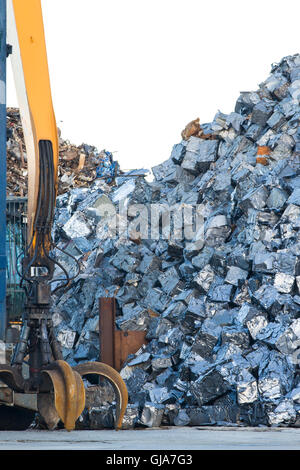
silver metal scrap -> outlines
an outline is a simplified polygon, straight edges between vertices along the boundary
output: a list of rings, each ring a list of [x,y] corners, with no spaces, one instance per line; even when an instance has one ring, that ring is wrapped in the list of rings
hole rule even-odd
[[[63,227],[63,229],[67,236],[71,239],[73,239],[79,237],[87,237],[92,234],[93,229],[90,223],[82,212],[78,211],[71,216],[71,217]]]
[[[215,274],[213,270],[210,265],[206,265],[194,278],[194,282],[196,282],[199,287],[203,289],[203,291],[208,292],[213,281],[215,277]]]
[[[250,320],[246,322],[247,327],[252,338],[255,340],[258,334],[263,328],[267,326],[268,322],[268,321],[265,316],[261,315],[257,315]]]
[[[239,404],[248,403],[252,403],[258,400],[258,391],[257,382],[255,378],[249,373],[247,372],[242,379],[242,380],[237,383],[237,399]]]
[[[139,415],[139,408],[138,404],[128,404],[124,415],[122,425],[122,429],[130,429],[134,428],[138,421]]]
[[[281,385],[279,377],[266,377],[258,380],[258,389],[261,396],[267,401],[273,401],[278,399],[282,396],[282,392]]]
[[[150,402],[146,402],[140,419],[140,422],[144,425],[148,427],[159,427],[161,423],[163,415],[164,410],[164,406],[163,405],[155,404]]]
[[[300,344],[300,317],[299,319],[294,320],[278,339],[275,344],[277,349],[283,354],[291,354],[299,348]]]
[[[290,293],[292,289],[293,285],[295,281],[295,277],[291,275],[280,272],[279,272],[275,274],[274,285],[278,292],[285,293]]]
[[[174,425],[177,426],[185,426],[189,424],[191,420],[190,421],[190,417],[189,417],[184,409],[181,409],[177,415],[174,419]]]
[[[300,293],[300,276],[296,276],[296,282],[299,293]]]
[[[274,410],[274,411],[268,413],[268,418],[270,426],[291,425],[296,419],[296,411],[294,407],[293,401],[288,399],[284,399]]]
[[[293,401],[294,403],[299,404],[300,404],[300,386],[296,387],[298,388],[293,389],[290,393],[290,397]]]
[[[63,329],[59,331],[57,335],[57,339],[63,348],[64,347],[70,349],[72,349],[75,343],[76,331],[74,331],[66,329]]]

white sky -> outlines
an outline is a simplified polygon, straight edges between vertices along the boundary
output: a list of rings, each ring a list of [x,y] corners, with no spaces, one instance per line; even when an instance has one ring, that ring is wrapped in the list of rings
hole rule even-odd
[[[299,26],[300,8],[299,0],[252,0],[248,2],[232,0],[42,0],[53,101],[58,125],[62,131],[62,137],[76,144],[87,143],[114,152],[123,169],[150,167],[163,161],[169,157],[173,145],[181,140],[180,132],[190,120],[200,117],[201,122],[210,122],[218,109],[227,113],[234,110],[234,105],[240,91],[256,90],[259,83],[267,78],[272,62],[277,62],[284,56],[300,52]],[[8,67],[8,106],[17,106],[11,71]]]

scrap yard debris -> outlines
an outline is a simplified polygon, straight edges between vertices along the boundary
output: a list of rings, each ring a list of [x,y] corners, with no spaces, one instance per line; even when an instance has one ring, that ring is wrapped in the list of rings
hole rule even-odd
[[[68,141],[62,139],[59,132],[59,156],[58,179],[58,194],[62,194],[71,189],[77,187],[89,187],[97,177],[106,178],[107,183],[112,183],[119,170],[118,163],[113,161],[113,157],[112,153],[105,150],[98,152],[94,146],[83,144],[78,147]],[[7,194],[10,196],[18,196],[23,197],[27,195],[27,159],[22,127],[19,110],[15,108],[7,108]]]
[[[71,365],[99,358],[99,324],[98,301],[99,297],[115,297],[117,305],[116,328],[123,330],[145,330],[147,342],[135,353],[128,357],[120,372],[128,387],[129,402],[123,427],[173,425],[300,426],[300,162],[300,54],[286,57],[272,67],[270,76],[254,92],[241,92],[233,112],[226,114],[219,111],[211,123],[200,124],[200,119],[190,123],[182,133],[182,141],[174,145],[169,159],[151,169],[155,179],[149,182],[142,176],[117,177],[111,186],[99,179],[84,187],[74,187],[58,196],[53,235],[58,246],[76,257],[80,265],[80,274],[67,288],[55,294],[52,310],[55,327],[64,357]],[[105,403],[86,409],[80,423],[91,428],[112,427],[115,398],[107,392]],[[178,228],[187,229],[186,219],[179,217],[180,211],[198,207],[204,222],[189,228],[194,237],[179,236]],[[76,269],[73,259],[57,251],[56,256],[72,276]],[[153,207],[162,210],[155,226],[152,219]],[[170,208],[174,208],[172,223],[167,224]],[[58,280],[62,274],[57,268],[55,275]],[[69,157],[75,168],[79,162]]]

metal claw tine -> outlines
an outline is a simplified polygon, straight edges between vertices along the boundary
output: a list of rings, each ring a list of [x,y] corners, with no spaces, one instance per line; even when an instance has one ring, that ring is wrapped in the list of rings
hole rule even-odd
[[[49,392],[49,378],[51,382],[54,392],[54,406],[59,417],[64,424],[65,428],[69,431],[74,430],[76,421],[84,409],[85,403],[85,392],[84,385],[80,376],[77,372],[73,370],[69,364],[62,360],[58,360],[49,365],[47,368],[42,371],[43,380],[41,386],[41,391]],[[40,406],[39,411],[47,424],[50,423],[53,415],[53,406],[51,407]]]
[[[122,425],[124,415],[127,407],[128,401],[128,392],[125,384],[119,373],[114,369],[106,364],[98,362],[87,362],[74,367],[74,370],[78,372],[82,376],[90,374],[97,374],[101,376],[106,377],[111,383],[113,387],[114,391],[116,395],[117,406],[116,415],[116,421],[115,426],[116,430],[120,429]]]

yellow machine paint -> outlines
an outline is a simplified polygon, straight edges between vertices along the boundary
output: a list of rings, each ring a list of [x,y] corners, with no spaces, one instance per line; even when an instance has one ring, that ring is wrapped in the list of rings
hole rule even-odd
[[[41,4],[40,0],[10,0],[12,4],[14,20],[16,29],[25,88],[31,129],[34,145],[34,152],[28,152],[28,219],[29,235],[28,239],[30,239],[32,225],[36,208],[39,176],[39,153],[38,144],[40,140],[47,140],[52,141],[54,170],[55,176],[55,192],[57,188],[58,150],[58,140],[57,127],[53,108],[44,31]]]

